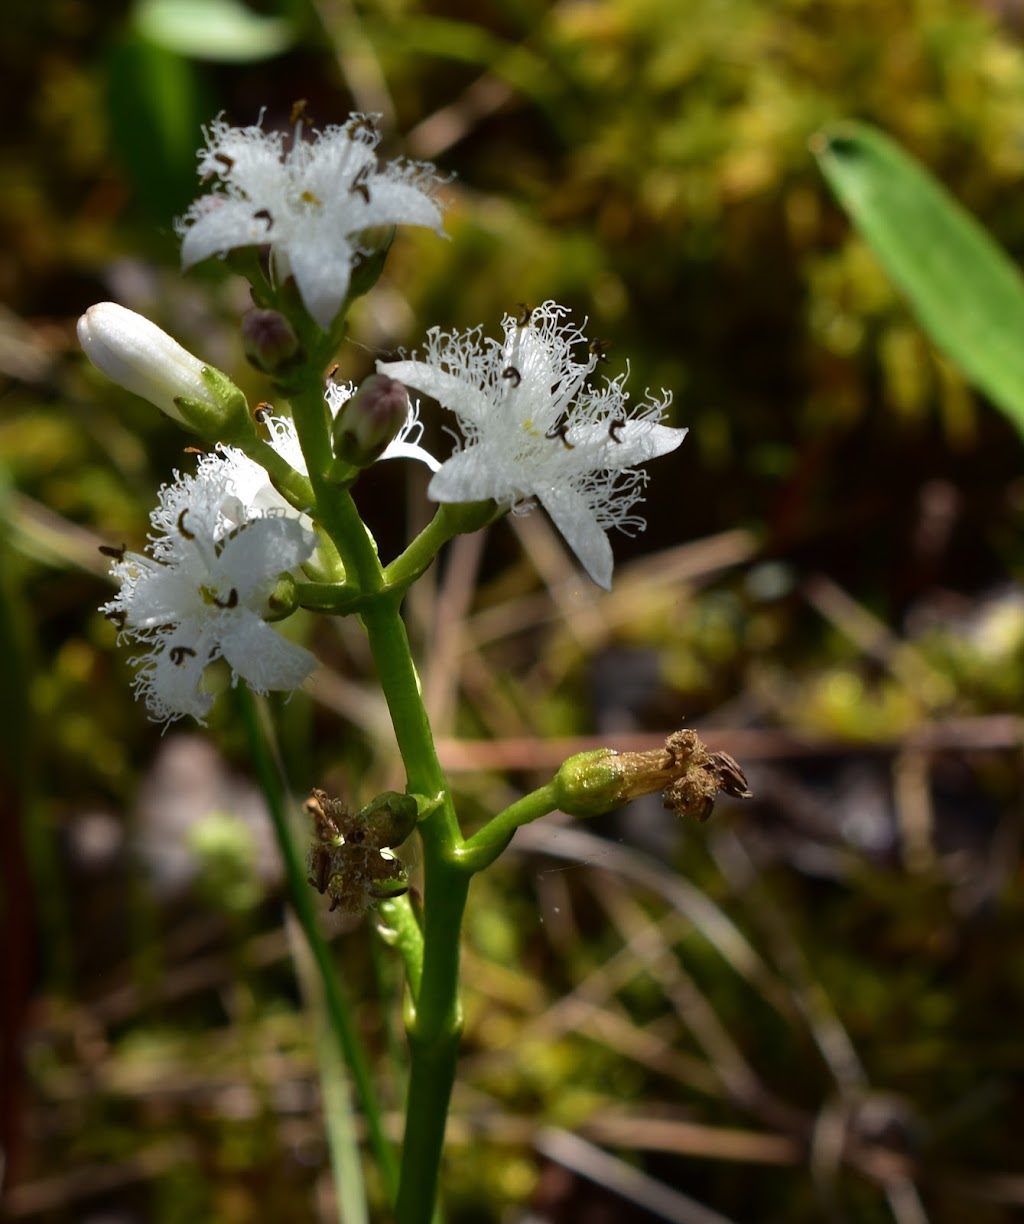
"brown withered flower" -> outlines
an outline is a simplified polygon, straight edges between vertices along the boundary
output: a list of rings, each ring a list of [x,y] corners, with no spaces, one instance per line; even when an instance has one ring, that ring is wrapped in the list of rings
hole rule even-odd
[[[342,800],[330,798],[323,790],[313,789],[311,798],[306,801],[305,809],[312,819],[315,839],[307,857],[308,881],[321,894],[330,895],[332,911],[338,909],[351,914],[361,914],[376,900],[400,897],[408,890],[408,873],[393,849],[409,836],[416,824],[417,806],[411,796],[388,791],[355,813]]]

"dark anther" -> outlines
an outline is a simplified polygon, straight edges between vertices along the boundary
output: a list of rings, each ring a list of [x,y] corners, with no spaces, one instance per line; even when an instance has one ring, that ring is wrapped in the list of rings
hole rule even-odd
[[[232,609],[238,606],[238,593],[236,589],[232,588],[226,601],[222,601],[214,597],[213,601],[216,606],[222,609]]]
[[[188,512],[187,507],[180,512],[177,521],[177,526],[180,533],[186,540],[191,540],[195,539],[195,534],[186,529],[183,523]]]
[[[268,230],[273,227],[273,218],[271,213],[268,209],[264,208],[256,211],[253,215],[253,219],[264,221]]]
[[[183,645],[179,645],[171,648],[169,652],[169,656],[173,664],[180,666],[184,661],[186,657],[195,657],[197,652],[193,649]]]
[[[569,450],[574,449],[574,444],[570,443],[567,436],[568,424],[566,421],[562,420],[545,433],[545,438],[552,439],[559,438],[562,442],[564,447]]]
[[[589,343],[589,352],[596,358],[598,362],[608,362],[607,350],[610,343],[605,340],[597,339]]]
[[[299,99],[292,103],[290,114],[290,123],[293,127],[301,119],[307,118],[307,113],[308,99]]]
[[[308,883],[315,887],[321,895],[325,893],[329,884],[331,865],[330,856],[324,847],[318,847],[312,852],[310,866],[315,875],[307,877]]]
[[[183,448],[183,453],[193,455],[203,455],[207,453],[201,448],[193,446],[187,446]]]
[[[374,135],[377,129],[372,119],[365,115],[358,115],[347,125],[347,129],[352,136],[361,131],[366,131]]]
[[[118,629],[124,629],[126,622],[126,611],[122,609],[109,611],[105,613],[106,618],[118,627]]]
[[[724,752],[715,752],[710,754],[709,763],[717,776],[720,790],[730,796],[737,798],[749,798],[752,794],[742,770],[733,757]]]
[[[617,443],[621,443],[622,439],[619,435],[620,431],[625,427],[627,423],[625,419],[620,419],[610,422],[608,430],[609,436],[611,440]]]
[[[531,322],[533,314],[533,308],[525,303],[518,303],[519,311],[516,317],[516,325],[520,328],[528,326]]]
[[[354,192],[359,193],[368,205],[370,202],[370,192],[365,180],[366,180],[369,174],[369,168],[364,166],[357,175],[350,188],[350,192]]]
[[[215,160],[225,167],[225,173],[230,173],[235,164],[235,159],[222,152],[218,152],[213,156]]]
[[[259,424],[263,424],[272,411],[272,405],[266,402],[261,402],[255,408],[253,414],[255,421]]]
[[[340,368],[339,363],[334,363],[328,370],[325,375],[326,380],[334,381],[334,377]]]
[[[513,387],[518,387],[522,381],[520,372],[514,367],[510,366],[502,371],[502,378],[512,381]]]
[[[127,550],[127,545],[116,546],[104,545],[100,545],[98,550],[103,555],[114,559],[121,562],[124,558]]]

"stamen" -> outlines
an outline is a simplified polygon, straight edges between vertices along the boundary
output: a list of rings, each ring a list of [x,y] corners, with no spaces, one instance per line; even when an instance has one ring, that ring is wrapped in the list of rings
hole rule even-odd
[[[308,100],[304,98],[296,100],[292,105],[289,122],[293,127],[301,121],[300,120],[310,118],[307,114]]]
[[[114,559],[121,562],[124,558],[127,550],[127,545],[122,544],[121,546],[100,545],[97,550],[103,555]]]
[[[522,328],[530,325],[533,315],[534,309],[525,303],[518,303],[519,311],[516,317],[516,323],[517,327]]]
[[[619,419],[610,422],[608,431],[610,439],[615,442],[621,444],[622,440],[618,433],[625,427],[627,423],[625,419]]]
[[[272,405],[266,402],[260,402],[253,411],[254,420],[259,424],[263,425],[266,419],[272,412]]]
[[[317,847],[312,852],[310,858],[310,867],[314,874],[307,877],[307,882],[316,888],[322,896],[326,891],[329,883],[331,862],[329,853],[322,847]]]
[[[126,624],[127,614],[126,610],[122,609],[110,610],[104,614],[107,619],[117,626],[119,630],[123,630]]]
[[[589,352],[595,357],[598,362],[604,363],[608,362],[607,350],[609,346],[610,342],[602,339],[598,339],[590,342],[589,346]]]
[[[214,156],[214,160],[224,166],[224,174],[230,173],[235,164],[235,159],[222,152],[217,152]]]
[[[194,446],[187,446],[183,448],[183,453],[195,455],[204,455],[207,453],[201,448]]]
[[[185,518],[188,513],[188,508],[184,508],[180,513],[177,520],[177,526],[180,533],[186,540],[194,540],[196,535],[185,528],[184,523]]]
[[[214,596],[212,600],[215,605],[220,608],[225,610],[237,607],[239,599],[237,589],[232,588],[226,601],[223,601]]]
[[[365,166],[359,171],[350,188],[350,193],[357,193],[361,195],[365,203],[370,204],[370,192],[366,182],[369,175],[369,167]]]
[[[371,118],[365,115],[359,115],[354,118],[345,126],[350,135],[354,136],[361,131],[365,131],[375,135],[377,130],[375,124]]]
[[[502,371],[502,378],[512,382],[513,387],[517,387],[521,384],[522,378],[520,372],[514,366],[510,366]]]
[[[179,645],[171,648],[169,655],[171,662],[178,666],[182,665],[186,657],[195,657],[197,652],[193,649],[183,645]]]
[[[562,420],[545,433],[545,438],[551,439],[560,438],[566,450],[570,450],[575,449],[574,444],[570,443],[567,436],[568,424],[566,420]]]
[[[257,220],[261,220],[265,222],[267,230],[272,229],[274,224],[273,217],[270,211],[266,208],[262,208],[253,213],[253,219]]]

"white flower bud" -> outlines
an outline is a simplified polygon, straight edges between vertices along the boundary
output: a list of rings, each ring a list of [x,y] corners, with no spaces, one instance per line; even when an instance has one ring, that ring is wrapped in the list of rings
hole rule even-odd
[[[149,401],[170,417],[184,425],[190,424],[176,401],[189,400],[218,412],[223,410],[202,376],[206,365],[144,316],[114,303],[106,302],[91,306],[77,323],[77,335],[84,351],[92,363],[111,380]]]

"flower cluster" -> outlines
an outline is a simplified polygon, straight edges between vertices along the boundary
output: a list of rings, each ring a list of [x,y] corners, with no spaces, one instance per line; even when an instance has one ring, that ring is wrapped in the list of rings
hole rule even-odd
[[[518,511],[532,497],[541,502],[594,582],[609,589],[614,561],[606,533],[612,526],[630,534],[644,529],[644,520],[630,511],[640,499],[648,476],[637,465],[677,449],[688,431],[660,424],[671,399],[670,392],[630,410],[623,374],[595,388],[587,382],[603,355],[599,344],[589,344],[581,331],[566,321],[567,309],[549,300],[537,309],[504,318],[504,342],[483,337],[479,328],[464,334],[430,330],[424,359],[378,362],[378,370],[432,397],[455,414],[466,441],[436,472],[427,491],[432,499],[446,503],[493,499]]]
[[[169,722],[188,714],[202,722],[214,698],[203,686],[204,671],[217,657],[226,659],[235,681],[242,678],[255,692],[296,689],[315,667],[315,656],[272,630],[264,618],[275,613],[275,593],[282,578],[310,558],[317,540],[314,534],[272,489],[264,470],[233,448],[225,447],[200,458],[195,476],[176,473],[174,482],[160,488],[158,507],[151,514],[152,531],[146,555],[128,552],[113,563],[112,576],[121,584],[119,594],[100,609],[119,626],[124,636],[148,647],[148,652],[136,659],[135,688],[156,721]]]
[[[208,257],[242,247],[269,246],[273,271],[279,282],[292,275],[305,308],[322,329],[329,329],[345,299],[355,261],[371,249],[364,236],[375,227],[403,224],[426,226],[440,233],[441,212],[435,195],[440,182],[432,165],[395,160],[378,170],[375,151],[380,139],[371,117],[356,114],[343,126],[332,125],[304,141],[300,119],[286,153],[283,133],[264,131],[259,124],[237,129],[218,117],[206,133],[207,145],[199,153],[200,176],[220,180],[217,188],[195,201],[176,227],[182,239],[182,263],[186,268]]]
[[[567,319],[567,309],[550,301],[504,319],[502,339],[432,329],[420,358],[385,362],[357,389],[328,379],[324,395],[334,423],[331,434],[339,485],[379,458],[416,458],[432,469],[428,495],[437,502],[494,502],[517,513],[539,500],[596,584],[609,588],[614,564],[608,530],[641,531],[645,520],[634,512],[648,478],[641,464],[677,449],[687,431],[662,424],[670,393],[630,406],[623,374],[596,384],[590,381],[604,353]],[[316,663],[311,653],[275,633],[266,622],[289,612],[298,599],[292,574],[310,559],[318,542],[311,517],[286,502],[260,466],[229,445],[201,457],[195,476],[179,475],[161,489],[146,552],[118,555],[111,572],[121,591],[102,608],[128,638],[145,646],[133,685],[155,719],[167,722],[188,714],[202,721],[214,699],[204,684],[205,669],[219,657],[256,692],[296,688]],[[378,170],[375,152],[379,138],[369,118],[358,115],[305,141],[300,119],[291,138],[254,126],[235,129],[215,119],[199,157],[201,174],[219,184],[193,204],[179,224],[184,264],[246,246],[268,247],[275,278],[293,277],[306,310],[323,329],[329,329],[347,299],[354,264],[371,249],[367,230],[402,222],[439,228],[438,179],[429,165],[393,162]],[[253,428],[243,393],[224,375],[204,365],[146,319],[109,302],[89,310],[78,325],[83,348],[99,368],[204,436],[242,438]],[[409,402],[406,386],[422,392],[453,412],[463,434],[443,464],[422,447],[418,405]],[[272,447],[300,476],[309,477],[295,424],[263,407],[256,415]],[[251,341],[261,353],[282,337],[288,360],[294,340],[286,313],[259,311]]]

